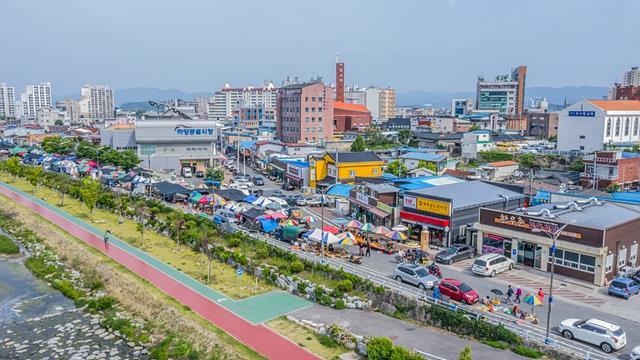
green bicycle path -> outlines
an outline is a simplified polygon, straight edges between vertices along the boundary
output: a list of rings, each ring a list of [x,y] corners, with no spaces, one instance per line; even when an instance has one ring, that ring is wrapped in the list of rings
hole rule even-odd
[[[177,281],[182,283],[202,295],[250,322],[254,324],[259,324],[280,316],[311,306],[312,302],[284,291],[273,291],[240,300],[234,300],[181,272],[141,250],[111,235],[110,240],[110,245],[114,245],[161,271]],[[15,187],[1,181],[0,184],[12,190],[53,211],[87,230],[102,239],[104,231],[97,228],[58,208]]]

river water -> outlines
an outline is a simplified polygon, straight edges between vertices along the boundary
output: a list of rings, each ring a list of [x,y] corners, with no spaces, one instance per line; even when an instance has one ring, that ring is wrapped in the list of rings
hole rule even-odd
[[[113,360],[128,359],[148,359],[146,350],[102,328],[99,319],[75,307],[73,302],[41,280],[33,276],[23,263],[25,258],[13,258],[9,259],[0,257],[0,360],[43,359],[109,359]]]

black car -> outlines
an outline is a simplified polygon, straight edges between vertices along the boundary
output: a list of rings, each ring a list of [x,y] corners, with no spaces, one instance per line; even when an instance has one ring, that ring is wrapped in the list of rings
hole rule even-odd
[[[199,170],[197,172],[196,170],[195,176],[199,178],[203,178],[205,175],[205,173],[203,171]]]
[[[472,247],[465,245],[453,245],[437,253],[435,258],[436,262],[447,264],[451,264],[457,261],[465,259],[470,259],[474,256],[474,252]]]
[[[639,283],[640,283],[640,270],[638,270],[638,271],[634,273],[634,274],[630,276],[630,278]]]
[[[282,185],[282,189],[286,191],[290,191],[294,190],[294,186],[289,182],[286,182]]]
[[[291,195],[286,195],[280,196],[291,206],[297,205],[296,204],[297,200],[302,196],[299,194],[289,194]]]
[[[261,177],[254,177],[253,180],[254,185],[259,186],[264,186],[265,184],[264,179]]]

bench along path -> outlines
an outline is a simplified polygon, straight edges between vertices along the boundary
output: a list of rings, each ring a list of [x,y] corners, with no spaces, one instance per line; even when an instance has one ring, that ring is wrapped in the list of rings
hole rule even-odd
[[[270,359],[319,359],[319,357],[269,329],[260,323],[283,314],[310,306],[309,302],[290,294],[278,291],[256,296],[240,301],[234,301],[156,259],[143,251],[113,237],[107,246],[103,240],[104,232],[61,210],[29,195],[10,185],[0,182],[0,193],[33,210],[51,222],[59,226],[69,233],[102,252],[157,287],[164,292],[203,317],[236,339],[262,355]]]

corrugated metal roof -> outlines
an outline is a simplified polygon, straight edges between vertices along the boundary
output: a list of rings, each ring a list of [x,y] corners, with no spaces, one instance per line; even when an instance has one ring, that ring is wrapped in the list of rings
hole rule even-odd
[[[432,162],[440,162],[446,159],[446,156],[444,155],[432,153],[418,152],[410,152],[400,156],[400,158],[405,159],[420,160]]]
[[[432,187],[419,190],[412,191],[407,195],[422,195],[433,196],[452,200],[454,210],[461,210],[466,208],[480,206],[493,203],[500,201],[505,201],[505,196],[512,200],[524,198],[523,194],[518,193],[493,185],[479,181],[463,182],[458,183]]]

